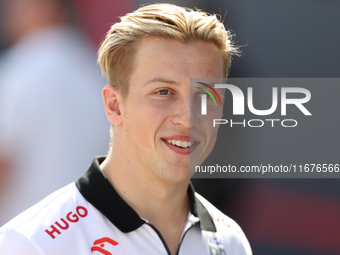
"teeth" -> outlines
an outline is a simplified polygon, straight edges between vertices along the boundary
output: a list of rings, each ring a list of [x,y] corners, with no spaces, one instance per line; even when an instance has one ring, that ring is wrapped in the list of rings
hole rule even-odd
[[[179,147],[186,148],[186,147],[190,147],[192,146],[194,142],[189,141],[175,140],[167,140],[168,143],[175,145]]]

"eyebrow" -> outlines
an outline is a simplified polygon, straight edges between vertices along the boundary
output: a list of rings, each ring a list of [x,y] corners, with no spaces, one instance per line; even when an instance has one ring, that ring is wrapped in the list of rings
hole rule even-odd
[[[170,84],[179,85],[179,83],[173,80],[171,80],[161,77],[156,77],[152,79],[151,79],[144,84],[145,85],[146,85],[150,83],[156,82],[160,82]]]

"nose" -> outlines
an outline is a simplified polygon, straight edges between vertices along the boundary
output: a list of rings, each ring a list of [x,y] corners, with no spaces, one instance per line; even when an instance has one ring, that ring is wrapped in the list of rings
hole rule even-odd
[[[189,89],[181,99],[177,101],[178,105],[177,105],[175,113],[173,116],[172,121],[174,124],[183,126],[185,128],[191,128],[197,125],[198,123],[197,111],[193,108],[195,107],[194,100],[192,93],[191,94]]]

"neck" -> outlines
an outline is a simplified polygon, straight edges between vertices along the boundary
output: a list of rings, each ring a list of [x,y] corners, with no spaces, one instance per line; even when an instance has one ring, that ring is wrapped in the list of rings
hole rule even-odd
[[[101,165],[103,171],[107,178],[120,196],[141,218],[145,219],[159,231],[168,247],[171,254],[176,254],[185,225],[190,208],[189,197],[187,192],[189,179],[171,179],[163,172],[169,169],[162,169],[168,167],[161,164],[157,167],[155,162],[149,162],[141,159],[138,154],[139,152],[135,150],[131,144],[125,143],[123,138],[126,133],[118,133],[123,130],[120,126],[116,127],[115,133],[113,137],[113,145],[108,157]]]
[[[106,160],[102,163],[101,168],[108,179],[117,192],[137,213],[140,217],[146,219],[157,228],[160,224],[164,225],[164,221],[170,224],[182,222],[184,227],[190,207],[189,198],[187,192],[189,180],[179,183],[169,181],[160,179],[152,175],[126,158],[123,154],[122,150],[115,150],[113,147],[110,153]]]

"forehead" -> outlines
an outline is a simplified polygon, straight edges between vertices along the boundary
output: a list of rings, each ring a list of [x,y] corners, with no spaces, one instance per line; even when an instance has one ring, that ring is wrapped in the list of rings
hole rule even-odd
[[[131,76],[132,81],[137,78],[143,81],[160,76],[167,79],[178,80],[180,83],[180,80],[194,78],[203,78],[222,77],[223,73],[223,59],[220,51],[213,43],[200,41],[195,41],[187,43],[172,39],[168,39],[157,37],[149,37],[147,38],[143,38],[138,44],[135,59],[135,69]]]

